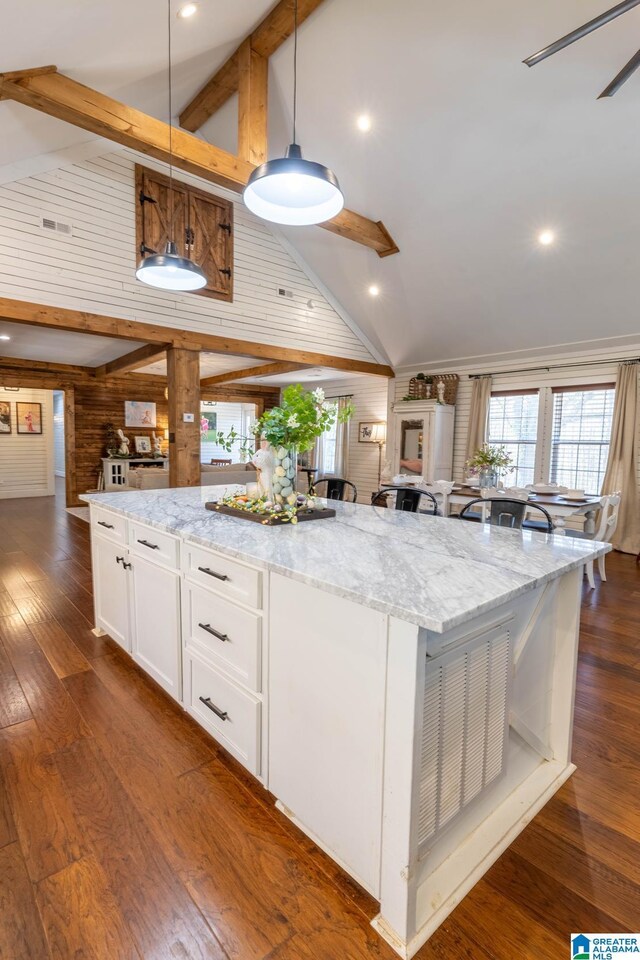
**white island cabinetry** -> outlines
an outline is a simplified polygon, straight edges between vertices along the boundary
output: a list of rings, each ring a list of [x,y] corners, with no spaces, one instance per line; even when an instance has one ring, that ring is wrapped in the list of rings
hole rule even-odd
[[[337,502],[335,519],[270,529],[203,509],[216,488],[87,495],[91,506],[97,628],[110,633],[193,717],[276,796],[278,807],[381,903],[373,925],[403,958],[412,956],[573,771],[571,741],[583,563],[608,551],[604,544]]]

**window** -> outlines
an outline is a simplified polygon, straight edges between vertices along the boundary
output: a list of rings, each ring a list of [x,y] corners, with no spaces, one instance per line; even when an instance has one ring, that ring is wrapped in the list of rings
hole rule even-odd
[[[537,390],[516,393],[494,393],[491,397],[489,414],[488,441],[491,445],[504,445],[511,457],[516,469],[507,473],[507,479],[510,484],[521,486],[535,482],[536,448],[538,425],[539,394]]]
[[[248,437],[250,424],[255,420],[256,410],[254,404],[230,403],[211,401],[201,401],[200,425],[201,429],[201,462],[207,464],[214,460],[228,460],[237,462],[243,459],[243,437]],[[238,434],[238,438],[234,443],[230,452],[216,443],[217,433],[222,432],[226,437],[232,429]]]
[[[322,474],[329,475],[334,475],[336,468],[336,455],[337,435],[338,425],[336,420],[329,430],[324,433],[319,439],[319,444],[321,445],[320,462],[322,465]],[[334,405],[334,400],[330,403],[324,405]]]
[[[553,388],[553,419],[551,445],[550,480],[571,488],[583,489],[591,493],[598,493],[601,489],[608,457],[615,393],[614,385],[600,385],[592,387],[570,388]]]

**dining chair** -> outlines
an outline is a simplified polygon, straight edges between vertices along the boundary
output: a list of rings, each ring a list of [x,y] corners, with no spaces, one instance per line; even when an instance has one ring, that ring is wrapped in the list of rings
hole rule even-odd
[[[600,500],[601,511],[598,526],[592,535],[581,531],[567,529],[566,534],[575,538],[588,539],[610,543],[617,527],[622,493],[618,491],[613,494],[603,496]],[[589,560],[585,566],[586,573],[590,588],[595,588],[594,567],[594,560]],[[598,567],[601,580],[606,582],[605,555],[598,558]]]
[[[337,500],[351,502],[356,502],[357,498],[357,488],[352,482],[342,478],[332,477],[323,477],[315,481],[312,488],[314,495],[330,500]]]
[[[490,504],[489,516],[488,521],[491,525],[519,529],[540,530],[547,533],[553,533],[554,527],[553,521],[548,511],[541,506],[525,501],[500,497],[498,498],[477,498],[468,502],[459,513],[459,519],[478,522],[483,521],[483,511],[472,510],[473,506]],[[544,520],[532,521],[524,520],[528,511],[536,511],[544,516]]]
[[[411,488],[404,486],[386,486],[373,494],[371,500],[372,506],[387,506],[387,495],[396,493],[395,505],[395,509],[410,512],[424,512],[420,510],[421,498],[425,498],[431,502],[433,516],[438,516],[438,505],[435,496],[427,491]]]

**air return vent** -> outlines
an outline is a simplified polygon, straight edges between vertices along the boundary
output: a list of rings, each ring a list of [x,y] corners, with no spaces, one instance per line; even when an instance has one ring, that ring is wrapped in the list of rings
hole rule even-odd
[[[52,217],[42,216],[41,221],[41,225],[42,229],[48,232],[64,234],[69,236],[72,235],[72,224],[58,221]]]
[[[455,650],[433,659],[427,659],[424,694],[418,837],[420,845],[429,844],[455,821],[462,812],[503,774],[507,742],[510,683],[510,633],[504,625],[470,640]]]
[[[293,291],[282,287],[278,287],[276,288],[278,296],[283,297],[290,299],[293,299]]]

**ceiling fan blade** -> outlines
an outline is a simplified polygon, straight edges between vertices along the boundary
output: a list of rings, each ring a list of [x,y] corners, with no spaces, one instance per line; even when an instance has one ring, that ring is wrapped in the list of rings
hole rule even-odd
[[[617,91],[631,76],[640,66],[640,49],[628,62],[599,96],[598,99],[612,97]]]
[[[531,67],[580,39],[619,16],[627,12],[640,4],[640,0],[625,0],[609,10],[524,60],[523,63]]]

